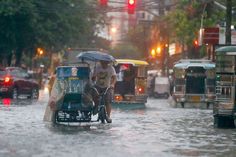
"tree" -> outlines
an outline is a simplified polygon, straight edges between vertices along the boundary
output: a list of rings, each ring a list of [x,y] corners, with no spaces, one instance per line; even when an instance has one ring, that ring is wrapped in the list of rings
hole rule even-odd
[[[39,24],[37,27],[37,44],[45,46],[48,49],[52,51],[57,51],[66,48],[70,47],[74,48],[89,47],[93,47],[94,43],[94,38],[96,37],[97,29],[97,25],[101,25],[105,23],[104,17],[102,13],[96,11],[94,7],[89,3],[85,3],[88,1],[83,0],[77,1],[79,0],[62,0],[58,1],[52,0],[47,0],[43,1],[37,1],[36,5],[37,5],[38,10],[42,10],[44,7],[44,13],[38,17]]]
[[[169,13],[165,18],[169,26],[170,37],[171,39],[169,40],[175,40],[183,45],[182,47],[186,46],[187,51],[192,49],[194,45],[193,44],[194,39],[198,38],[197,37],[198,32],[200,28],[202,17],[203,16],[204,27],[214,27],[219,21],[224,19],[224,14],[223,12],[218,10],[219,9],[210,9],[212,3],[207,3],[207,4],[200,1],[192,0],[184,0],[180,2],[176,9]],[[203,12],[204,5],[208,5],[207,12]],[[191,57],[191,53],[190,56],[188,57]]]
[[[119,58],[123,59],[121,58],[134,59],[139,59],[143,58],[143,56],[142,51],[141,51],[137,48],[131,44],[127,42],[128,43],[122,43],[117,45],[112,49],[111,53],[115,58]]]
[[[16,56],[16,65],[19,65],[19,59],[21,58],[22,52],[24,49],[28,48],[30,42],[34,40],[33,25],[34,18],[33,7],[31,3],[31,0],[23,0],[19,1],[9,0],[7,1],[1,1],[0,4],[0,52],[2,57],[11,59],[12,53],[14,52]]]
[[[132,44],[133,47],[136,47],[139,52],[142,52],[142,57],[145,58],[143,57],[148,57],[149,53],[148,49],[150,44],[150,34],[149,36],[150,32],[148,28],[147,30],[147,27],[142,25],[139,25],[137,26],[133,29],[131,29],[129,30],[125,40],[126,40],[130,43],[128,44]]]
[[[31,56],[33,56],[37,47],[42,47],[49,52],[52,51],[56,52],[67,47],[88,47],[92,44],[93,37],[96,36],[97,28],[97,24],[105,24],[103,13],[97,12],[92,4],[85,0],[40,0],[42,1],[34,0],[8,0],[6,1],[0,1],[0,55],[11,60],[11,57],[14,53],[16,57],[16,65],[19,66],[23,52],[27,53]]]

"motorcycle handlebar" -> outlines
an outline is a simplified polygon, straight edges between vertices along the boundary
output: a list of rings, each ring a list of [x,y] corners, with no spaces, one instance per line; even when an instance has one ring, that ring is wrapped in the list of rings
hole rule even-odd
[[[93,90],[99,95],[106,95],[107,93],[110,89],[114,89],[114,87],[110,86],[106,88],[105,92],[101,93],[99,93],[96,87],[92,87]]]

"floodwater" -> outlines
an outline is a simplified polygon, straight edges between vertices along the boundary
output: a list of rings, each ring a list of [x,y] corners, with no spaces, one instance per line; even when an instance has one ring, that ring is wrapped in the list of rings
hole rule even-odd
[[[43,122],[43,118],[48,98],[41,90],[40,98],[37,102],[23,99],[16,102],[8,99],[3,99],[0,108],[0,157],[92,157],[102,157],[106,156],[119,157],[127,156],[132,157],[155,157],[159,156],[164,157],[207,156],[222,156],[233,157],[236,153],[236,129],[218,129],[213,127],[213,118],[211,109],[182,108],[175,108],[168,104],[168,100],[158,99],[149,99],[146,108],[136,109],[113,109],[112,118],[114,123],[110,124],[103,124],[95,123],[77,126],[53,126],[47,123]]]

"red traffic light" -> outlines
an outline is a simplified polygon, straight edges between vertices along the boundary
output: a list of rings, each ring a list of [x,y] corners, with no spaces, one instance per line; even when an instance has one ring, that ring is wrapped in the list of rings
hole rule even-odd
[[[107,6],[108,0],[98,0],[100,1],[100,5],[103,6]]]
[[[128,13],[130,14],[134,14],[136,5],[136,0],[128,0]]]
[[[199,46],[198,40],[194,40],[194,45],[195,47]]]
[[[128,0],[128,4],[130,5],[134,5],[135,4],[135,0]]]

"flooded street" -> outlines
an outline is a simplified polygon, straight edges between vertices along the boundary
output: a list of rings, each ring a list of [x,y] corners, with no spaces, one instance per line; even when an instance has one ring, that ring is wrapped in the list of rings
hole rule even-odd
[[[49,157],[53,156],[64,157],[73,157],[77,156],[84,157],[102,157],[106,156],[121,157],[125,156],[140,157],[164,156],[168,157],[183,156],[235,156],[236,150],[236,134],[235,129],[217,129],[213,127],[213,121],[212,110],[200,109],[190,109],[174,108],[169,105],[167,100],[155,99],[149,99],[146,108],[140,109],[125,110],[121,109],[113,109],[112,116],[113,120],[113,124],[101,124],[93,123],[88,125],[78,126],[52,126],[42,121],[48,97],[41,93],[40,98],[38,102],[34,102],[24,99],[17,102],[13,102],[9,105],[5,101],[0,107],[0,157]]]

